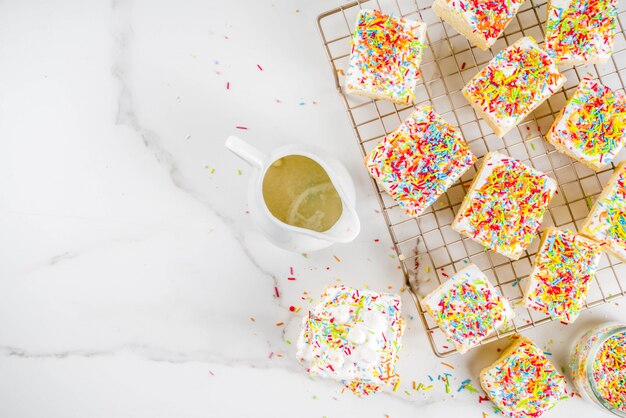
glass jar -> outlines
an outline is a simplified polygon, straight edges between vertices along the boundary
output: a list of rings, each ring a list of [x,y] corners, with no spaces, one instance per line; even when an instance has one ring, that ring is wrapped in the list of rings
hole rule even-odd
[[[626,324],[618,323],[606,323],[593,328],[583,335],[574,347],[570,365],[575,385],[581,394],[603,408],[620,417],[626,417]]]

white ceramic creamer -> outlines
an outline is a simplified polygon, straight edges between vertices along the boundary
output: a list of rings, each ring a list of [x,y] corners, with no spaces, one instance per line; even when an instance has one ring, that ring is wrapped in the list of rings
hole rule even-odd
[[[310,252],[324,248],[336,242],[346,243],[354,240],[360,231],[360,222],[355,210],[355,192],[354,185],[348,172],[340,162],[325,152],[310,146],[293,144],[280,147],[276,149],[267,156],[246,142],[235,136],[229,136],[226,141],[226,147],[249,164],[255,169],[251,179],[251,183],[248,193],[250,211],[255,221],[268,239],[277,246],[294,252]],[[275,217],[268,207],[263,192],[263,183],[265,175],[276,161],[290,156],[301,156],[312,160],[320,166],[327,175],[341,201],[341,213],[334,224],[324,231],[320,232],[312,229],[291,225]]]

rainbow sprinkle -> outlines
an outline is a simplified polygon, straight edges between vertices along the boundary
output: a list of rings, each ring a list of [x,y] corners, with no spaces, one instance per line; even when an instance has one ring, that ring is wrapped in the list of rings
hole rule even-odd
[[[567,64],[578,65],[588,63],[603,63],[607,61],[612,53],[615,35],[617,12],[617,0],[551,0],[548,4],[548,18],[546,24],[545,46],[548,54],[560,64]]]
[[[412,103],[415,97],[413,90],[420,76],[419,67],[424,46],[426,27],[425,23],[388,15],[377,10],[362,10],[358,15],[352,43],[352,49],[345,84],[346,92],[364,96],[375,99],[385,99],[401,104]]]
[[[595,387],[599,394],[604,399],[613,407],[623,412],[626,412],[626,332],[613,335],[605,341],[598,351],[592,365],[593,376]]]
[[[560,112],[545,138],[560,151],[596,170],[602,169],[613,160],[623,146],[626,139],[626,99],[620,94],[616,94],[609,88],[589,78],[584,78],[564,108]]]
[[[434,112],[432,106],[420,106],[402,124],[397,130],[390,134],[373,149],[366,160],[366,165],[370,173],[410,216],[417,216],[436,201],[449,187],[457,181],[476,160],[466,143],[456,129]]]
[[[507,299],[503,297],[480,270],[474,264],[470,264],[453,276],[424,298],[421,303],[461,354],[466,352],[496,330],[505,324],[514,314]]]
[[[512,259],[518,259],[536,235],[546,209],[556,189],[556,182],[544,174],[514,159],[499,153],[489,153],[485,158],[482,166],[475,178],[452,225],[453,229],[473,239],[482,245]]]
[[[471,37],[478,37],[480,41],[478,45],[481,49],[485,50],[492,46],[503,32],[505,28],[516,14],[524,0],[511,0],[507,1],[485,0],[436,0],[433,5],[433,9],[439,16],[445,20],[462,34],[467,37],[469,33],[473,33]],[[451,12],[453,16],[448,16]]]
[[[511,417],[538,417],[548,410],[554,407],[560,398],[565,395],[565,379],[549,361],[541,350],[528,339],[518,335],[518,341],[508,348],[496,363],[483,370],[480,375],[481,384],[487,395],[500,410]]]
[[[492,59],[486,67],[470,80],[462,91],[470,103],[487,122],[492,128],[497,136],[501,137],[513,128],[538,106],[564,84],[565,78],[559,71],[552,59],[540,48],[532,37],[524,37],[500,52]]]
[[[590,281],[594,278],[601,254],[601,244],[568,231],[563,231],[553,228],[549,228],[544,233],[530,276],[528,289],[524,292],[526,306],[547,314],[554,318],[566,323],[572,322],[577,318],[586,298]]]
[[[608,323],[589,330],[578,342],[572,355],[570,365],[576,386],[579,390],[588,395],[602,406],[622,413],[626,411],[626,325],[617,323]]]
[[[345,386],[359,396],[364,396],[382,390],[384,386],[397,384],[399,378],[395,368],[401,346],[400,340],[405,324],[400,315],[401,300],[399,296],[385,293],[353,289],[342,285],[328,286],[322,295],[320,303],[303,319],[303,328],[298,341],[298,359],[306,365],[308,373],[341,380]]]
[[[595,204],[593,206],[581,229],[581,234],[605,244],[605,249],[610,252],[622,261],[626,262],[626,162],[622,162],[618,166],[610,180]]]

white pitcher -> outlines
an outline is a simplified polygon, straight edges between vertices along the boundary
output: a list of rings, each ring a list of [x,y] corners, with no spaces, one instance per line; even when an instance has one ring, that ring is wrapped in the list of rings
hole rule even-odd
[[[355,210],[355,192],[354,185],[348,172],[340,162],[323,151],[310,146],[293,144],[280,147],[267,156],[246,142],[235,136],[229,136],[226,141],[226,147],[255,168],[248,193],[250,211],[254,219],[269,240],[276,245],[284,249],[297,252],[308,252],[317,250],[327,247],[336,242],[345,243],[353,241],[360,231],[360,223]],[[340,217],[331,228],[323,232],[318,232],[313,230],[290,225],[281,221],[272,214],[265,203],[262,191],[263,179],[268,169],[277,159],[292,155],[297,155],[307,157],[319,164],[327,173],[342,202],[342,211]]]

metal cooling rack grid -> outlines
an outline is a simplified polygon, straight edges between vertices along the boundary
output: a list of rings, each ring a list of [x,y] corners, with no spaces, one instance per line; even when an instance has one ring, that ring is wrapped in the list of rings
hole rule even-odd
[[[553,321],[548,317],[521,306],[522,291],[538,247],[538,238],[518,261],[513,261],[494,252],[484,250],[482,246],[452,230],[450,225],[483,156],[489,151],[501,151],[521,160],[557,179],[559,188],[544,217],[542,229],[551,226],[575,229],[580,225],[611,174],[614,166],[597,173],[559,153],[542,138],[542,132],[547,132],[556,114],[564,105],[582,78],[589,74],[614,89],[623,91],[626,77],[626,42],[623,29],[626,25],[626,11],[621,4],[614,54],[608,64],[561,68],[567,79],[565,86],[536,110],[521,124],[502,139],[497,138],[483,120],[477,116],[460,92],[462,88],[497,52],[521,37],[530,35],[542,42],[546,11],[546,1],[528,0],[491,50],[486,52],[471,46],[465,38],[439,19],[431,9],[432,0],[357,0],[318,16],[318,27],[331,65],[336,86],[341,95],[363,156],[407,117],[413,108],[344,94],[342,88],[350,50],[350,42],[357,14],[361,8],[374,8],[427,23],[427,45],[421,65],[422,77],[417,87],[415,104],[432,103],[436,111],[446,120],[459,128],[479,161],[428,210],[418,218],[408,217],[388,195],[371,179],[408,286],[435,354],[444,357],[455,353],[443,334],[422,308],[419,299],[468,262],[476,263],[511,301],[517,314],[508,328],[484,340],[483,344]],[[590,289],[586,309],[606,303],[626,294],[626,265],[604,254],[596,278]]]

